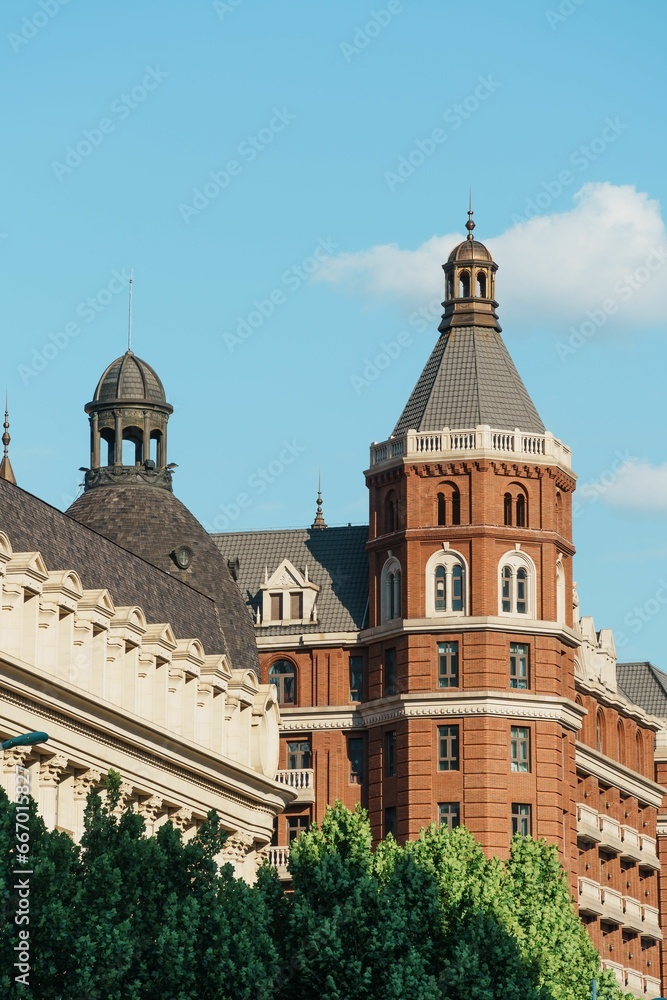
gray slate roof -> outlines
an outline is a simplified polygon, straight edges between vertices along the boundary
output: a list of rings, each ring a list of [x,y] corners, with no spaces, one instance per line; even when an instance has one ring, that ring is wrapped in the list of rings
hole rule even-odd
[[[7,534],[14,552],[40,551],[49,571],[76,570],[85,589],[108,589],[116,607],[138,605],[143,609],[149,622],[155,624],[170,623],[178,639],[200,638],[207,654],[221,654],[227,650],[215,601],[154,566],[41,500],[0,478],[0,529]]]
[[[403,434],[411,429],[419,431],[436,431],[444,428],[467,429],[486,424],[494,428],[512,430],[516,428],[529,433],[544,433],[545,427],[522,381],[500,334],[491,328],[477,327],[455,327],[441,335],[393,431],[394,436]]]
[[[262,627],[258,635],[273,635],[358,631],[364,626],[367,615],[368,587],[368,559],[365,547],[368,537],[368,527],[364,525],[321,529],[304,529],[219,533],[211,536],[226,559],[240,559],[238,583],[244,598],[254,612],[260,604],[260,587],[264,580],[266,567],[270,576],[286,558],[302,573],[307,565],[310,580],[321,588],[317,600],[317,623]]]
[[[617,678],[619,686],[625,695],[633,702],[639,705],[652,715],[663,718],[667,718],[667,675],[649,662],[617,663]]]

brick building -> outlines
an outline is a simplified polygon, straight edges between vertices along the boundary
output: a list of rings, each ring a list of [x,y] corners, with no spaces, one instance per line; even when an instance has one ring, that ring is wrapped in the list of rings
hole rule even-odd
[[[505,855],[513,832],[530,833],[556,844],[595,944],[621,985],[638,996],[656,997],[661,993],[660,864],[667,823],[659,818],[667,776],[667,678],[645,663],[617,668],[612,635],[581,616],[573,578],[572,497],[576,482],[569,449],[545,428],[502,340],[495,298],[496,264],[485,246],[473,238],[474,223],[469,212],[468,235],[446,262],[444,311],[436,345],[390,436],[369,449],[369,526],[326,527],[319,498],[317,516],[309,530],[226,533],[212,536],[233,569],[254,621],[262,681],[275,684],[281,709],[280,777],[298,796],[277,820],[272,858],[283,871],[291,840],[335,800],[367,805],[375,837],[413,838],[428,823],[466,824],[489,852]]]

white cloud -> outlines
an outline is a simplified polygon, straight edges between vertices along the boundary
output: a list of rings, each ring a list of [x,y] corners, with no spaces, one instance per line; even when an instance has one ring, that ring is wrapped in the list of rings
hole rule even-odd
[[[645,461],[636,461],[624,469],[624,474],[616,479],[603,494],[603,499],[612,506],[627,510],[666,514],[667,510],[667,463],[655,466]]]
[[[483,239],[500,267],[497,288],[501,322],[545,326],[562,332],[564,324],[584,322],[587,310],[600,309],[605,300],[612,300],[619,308],[608,321],[609,326],[626,321],[633,324],[664,322],[664,303],[667,292],[667,237],[659,203],[629,185],[618,186],[606,183],[588,183],[574,195],[574,207],[567,211],[542,216],[511,227],[497,237]],[[442,264],[463,236],[453,233],[432,237],[415,250],[403,250],[396,244],[379,245],[363,251],[341,254],[323,263],[315,279],[339,285],[372,301],[391,299],[410,311],[443,296]]]

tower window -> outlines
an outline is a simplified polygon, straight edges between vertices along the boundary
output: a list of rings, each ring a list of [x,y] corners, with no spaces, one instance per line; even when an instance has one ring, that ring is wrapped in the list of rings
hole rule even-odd
[[[506,526],[528,527],[528,505],[527,498],[521,487],[513,487],[514,492],[509,491],[504,494],[503,501],[503,521]]]
[[[394,730],[385,734],[385,777],[394,777],[396,772],[396,753],[397,735]]]
[[[459,687],[459,645],[458,641],[438,643],[438,687],[442,688]]]
[[[510,493],[504,493],[504,523],[507,527],[512,525],[512,497]]]
[[[269,674],[269,682],[276,687],[278,695],[278,703],[282,705],[291,705],[295,704],[296,671],[293,663],[288,660],[278,660],[270,667]]]
[[[385,650],[384,655],[384,669],[383,674],[384,686],[384,696],[390,696],[396,694],[397,690],[396,675],[396,648],[392,647]]]
[[[480,271],[477,275],[477,292],[480,297],[486,298],[487,292],[487,283],[486,276],[484,272]]]
[[[351,784],[362,784],[363,780],[363,738],[358,737],[348,738],[348,756],[350,767],[350,775],[349,780]]]
[[[465,298],[470,297],[470,274],[467,270],[460,273],[459,284],[459,296]]]
[[[350,702],[355,702],[357,703],[362,701],[363,671],[363,656],[359,655],[350,655],[349,664],[350,694]]]
[[[525,689],[529,688],[529,645],[524,643],[510,643],[510,688]]]
[[[390,806],[385,808],[385,816],[384,833],[387,837],[390,833],[394,838],[396,835],[396,829],[397,813],[396,806]]]
[[[438,816],[440,825],[445,826],[450,830],[460,826],[460,802],[444,802],[438,804]]]
[[[448,726],[438,726],[438,733],[439,749],[438,760],[438,768],[440,771],[459,770],[459,725],[450,725]]]
[[[512,803],[512,815],[511,819],[512,829],[512,835],[531,836],[531,808],[530,804],[520,803]]]
[[[442,491],[437,493],[436,506],[437,522],[438,526],[457,525],[461,524],[461,505],[460,492],[457,486],[452,483],[445,483],[443,487]]]
[[[516,501],[516,527],[526,527],[526,502],[524,494],[518,494]]]
[[[535,574],[533,563],[521,552],[515,551],[506,555],[501,562],[499,580],[499,609],[501,613],[523,615],[534,614],[535,602],[534,584]]]
[[[386,495],[384,508],[385,512],[384,522],[385,533],[392,533],[397,530],[397,501],[395,492],[392,490]]]
[[[446,523],[446,503],[444,494],[441,492],[437,494],[437,522],[438,526],[444,526]]]
[[[516,727],[511,727],[510,746],[511,768],[512,772],[530,772],[530,732],[528,727]]]

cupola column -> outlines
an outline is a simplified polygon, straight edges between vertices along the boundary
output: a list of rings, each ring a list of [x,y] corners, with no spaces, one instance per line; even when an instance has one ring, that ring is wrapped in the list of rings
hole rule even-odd
[[[99,424],[97,412],[91,416],[91,451],[90,468],[99,468],[100,464],[100,440],[98,423]]]
[[[158,468],[162,469],[166,467],[167,449],[167,425],[165,424],[158,442],[157,459],[157,464]]]
[[[150,457],[150,417],[149,412],[145,410],[143,414],[143,439],[142,462],[146,462]]]
[[[115,437],[114,460],[114,466],[122,466],[122,415],[119,410],[114,411],[115,425]]]

